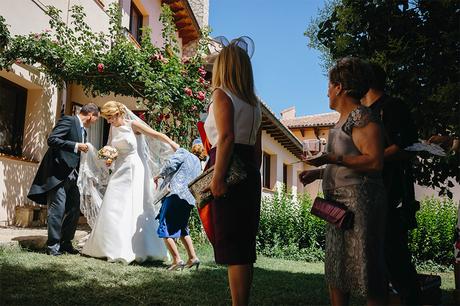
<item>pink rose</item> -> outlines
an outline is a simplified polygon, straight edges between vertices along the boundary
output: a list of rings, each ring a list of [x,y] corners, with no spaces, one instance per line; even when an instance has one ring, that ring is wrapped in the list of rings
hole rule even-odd
[[[198,109],[197,106],[193,105],[192,104],[191,111],[194,112]]]
[[[16,59],[15,63],[18,64],[22,64],[22,60],[18,59]]]
[[[191,97],[193,96],[193,94],[192,90],[188,87],[187,86],[184,90],[185,94]]]
[[[205,83],[205,79],[202,77],[199,78],[199,83],[204,84]]]
[[[198,70],[199,74],[203,77],[206,76],[206,72],[207,73],[203,66],[199,67]]]
[[[196,98],[201,101],[202,101],[204,100],[206,96],[205,92],[201,91],[200,91],[196,94]]]
[[[103,73],[104,69],[104,64],[100,63],[97,65],[97,69],[99,73]]]

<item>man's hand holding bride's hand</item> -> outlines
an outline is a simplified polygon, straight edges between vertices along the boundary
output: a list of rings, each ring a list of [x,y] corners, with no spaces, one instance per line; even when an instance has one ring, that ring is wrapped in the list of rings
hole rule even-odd
[[[78,151],[82,152],[87,153],[88,149],[88,145],[84,143],[78,143],[77,147]]]

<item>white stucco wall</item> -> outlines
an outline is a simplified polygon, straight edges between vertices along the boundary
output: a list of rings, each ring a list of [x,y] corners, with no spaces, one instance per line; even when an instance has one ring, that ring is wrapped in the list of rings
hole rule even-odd
[[[304,188],[298,179],[298,174],[307,166],[302,163],[296,163],[299,159],[295,156],[271,136],[264,131],[262,131],[262,151],[270,155],[270,173],[271,191],[283,185],[283,164],[287,165],[287,186],[294,194],[298,192],[304,192]],[[263,194],[266,195],[271,194],[270,190],[263,188]],[[263,176],[263,170],[261,167],[261,173]]]
[[[61,16],[64,21],[70,23],[70,15],[69,8],[75,5],[83,6],[86,16],[86,21],[91,28],[96,32],[102,31],[108,34],[108,25],[109,17],[104,11],[112,2],[118,2],[118,0],[104,0],[103,2],[105,5],[103,9],[95,0],[43,0],[37,1],[38,5],[30,0],[2,0],[0,3],[0,14],[6,19],[6,23],[10,25],[10,30],[13,35],[23,35],[31,33],[37,33],[49,28],[49,17],[41,8],[45,9],[45,6],[51,5],[61,10]]]
[[[0,76],[5,78],[27,89],[27,98],[26,115],[24,129],[23,157],[40,162],[47,149],[46,140],[56,121],[61,108],[62,100],[67,103],[66,109],[68,113],[72,101],[83,104],[94,102],[99,105],[109,100],[116,100],[126,104],[130,109],[136,109],[136,99],[121,96],[87,97],[80,86],[70,86],[67,91],[67,96],[61,97],[63,94],[54,86],[47,82],[45,76],[32,67],[14,64],[11,72],[0,71]],[[97,32],[102,31],[108,34],[109,24],[109,18],[105,11],[111,3],[116,2],[120,3],[122,8],[123,26],[129,29],[129,16],[131,0],[103,0],[103,7],[95,0],[42,0],[35,2],[28,0],[0,0],[0,15],[4,17],[12,35],[25,35],[31,33],[39,33],[49,28],[49,16],[42,10],[48,5],[52,5],[61,10],[63,20],[70,23],[69,8],[74,5],[82,5],[86,14],[86,21],[93,31]],[[38,167],[38,163],[20,161],[0,156],[0,225],[11,224],[14,218],[14,210],[17,205],[32,204],[26,196]],[[142,13],[147,17],[143,23],[152,29],[152,42],[160,47],[164,42],[161,36],[162,26],[159,20],[161,10],[161,0],[134,0],[143,9]],[[181,47],[183,42],[178,36],[178,41]]]
[[[13,64],[11,72],[0,71],[0,76],[9,80],[26,89],[27,89],[27,95],[26,114],[24,128],[23,156],[30,160],[40,161],[47,149],[46,140],[55,123],[57,110],[59,107],[59,94],[57,88],[49,83],[45,78],[44,74],[40,73],[32,67]],[[26,204],[33,204],[26,197],[33,178],[38,167],[38,163],[14,160],[6,157],[0,157],[0,225],[5,225],[13,221],[15,207]]]

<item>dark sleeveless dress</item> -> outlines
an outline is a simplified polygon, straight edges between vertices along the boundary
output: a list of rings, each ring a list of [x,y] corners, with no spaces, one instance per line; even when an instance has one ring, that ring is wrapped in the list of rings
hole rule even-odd
[[[215,259],[216,263],[221,264],[233,265],[238,264],[250,264],[256,262],[256,236],[258,229],[260,217],[261,189],[260,171],[255,161],[254,146],[239,144],[234,144],[233,154],[238,155],[245,164],[248,175],[247,179],[229,189],[225,197],[214,200],[203,208],[207,210],[208,220],[208,224],[204,224],[205,229],[209,239],[214,249]],[[207,168],[214,165],[216,156],[216,148],[212,148],[210,152]]]

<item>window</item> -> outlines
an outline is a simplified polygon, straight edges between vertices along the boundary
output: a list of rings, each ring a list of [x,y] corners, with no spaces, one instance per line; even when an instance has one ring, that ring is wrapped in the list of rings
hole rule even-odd
[[[131,2],[130,19],[130,24],[129,31],[137,42],[140,42],[141,40],[142,33],[141,29],[143,25],[143,16],[140,11],[136,6],[134,2]]]
[[[288,167],[287,165],[283,163],[283,185],[285,186],[283,186],[285,193],[287,190],[287,176],[288,170],[287,172]]]
[[[25,115],[27,100],[27,90],[1,77],[0,78],[0,153],[18,156],[22,155],[23,136],[24,130]]]
[[[266,188],[270,189],[270,155],[264,152],[263,153],[263,187]]]

